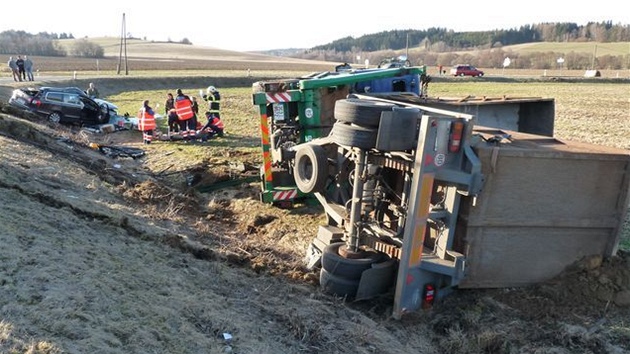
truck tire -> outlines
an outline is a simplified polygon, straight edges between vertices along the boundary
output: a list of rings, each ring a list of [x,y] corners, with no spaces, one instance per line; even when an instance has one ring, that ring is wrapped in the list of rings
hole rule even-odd
[[[323,292],[327,294],[334,295],[345,298],[351,301],[356,296],[359,285],[359,280],[354,280],[346,279],[342,277],[332,274],[323,268],[321,268],[320,273],[320,286]]]
[[[324,189],[328,176],[328,161],[325,150],[321,146],[308,144],[297,150],[295,158],[294,175],[295,184],[301,192],[306,193],[320,192]]]
[[[339,254],[339,248],[347,246],[345,242],[337,242],[329,245],[323,250],[321,262],[322,262],[322,268],[331,274],[351,280],[360,280],[362,273],[366,270],[371,268],[373,264],[379,262],[382,258],[382,254],[375,251],[366,251],[364,257],[360,258],[346,258]]]
[[[342,122],[355,124],[360,126],[369,127],[378,127],[380,123],[381,112],[390,111],[396,105],[389,103],[379,102],[355,98],[349,98],[347,99],[338,100],[335,104],[334,115],[337,120]]]
[[[336,122],[333,126],[331,133],[333,141],[338,145],[355,147],[363,149],[370,149],[376,147],[377,129],[362,127],[341,122]]]

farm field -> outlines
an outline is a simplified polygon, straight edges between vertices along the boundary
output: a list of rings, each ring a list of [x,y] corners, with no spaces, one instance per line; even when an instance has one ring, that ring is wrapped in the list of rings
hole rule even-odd
[[[3,107],[16,83],[0,87],[0,200],[1,248],[0,253],[0,352],[15,353],[398,353],[533,353],[562,354],[585,353],[630,353],[630,258],[630,220],[626,224],[621,254],[610,260],[589,260],[548,283],[523,289],[517,288],[458,291],[428,310],[409,315],[399,322],[391,319],[391,299],[384,297],[369,302],[347,303],[319,292],[317,275],[302,269],[304,250],[324,218],[321,207],[305,204],[289,209],[275,208],[258,202],[259,183],[245,183],[209,193],[200,193],[186,185],[187,177],[196,175],[202,184],[224,181],[235,174],[234,165],[242,164],[252,174],[261,162],[259,124],[251,99],[251,83],[261,79],[297,76],[319,70],[319,65],[282,71],[268,66],[247,72],[247,67],[198,70],[143,70],[128,77],[82,70],[74,80],[66,70],[59,79],[63,85],[82,87],[95,81],[106,99],[118,105],[121,112],[135,113],[144,99],[163,105],[166,93],[180,88],[192,95],[212,84],[221,90],[226,136],[203,145],[160,142],[143,146],[137,130],[103,135],[86,134],[73,127],[53,126]],[[556,137],[630,150],[630,94],[627,83],[493,80],[489,77],[482,80],[439,78],[429,85],[429,95],[441,97],[489,96],[552,97],[556,102]],[[89,142],[140,147],[147,152],[143,159],[112,159],[86,147]],[[618,303],[612,300],[612,294],[621,294]],[[61,83],[51,79],[40,84]]]
[[[599,43],[587,42],[538,42],[536,43],[530,43],[506,46],[502,47],[503,50],[507,52],[527,53],[538,52],[547,52],[568,53],[572,52],[579,53],[589,53],[599,57],[607,55],[616,56],[630,53],[630,42],[624,42]]]

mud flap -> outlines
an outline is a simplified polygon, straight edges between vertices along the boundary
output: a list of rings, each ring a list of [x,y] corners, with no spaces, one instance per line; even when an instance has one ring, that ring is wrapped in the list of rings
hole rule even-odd
[[[393,284],[396,276],[396,266],[397,262],[393,259],[389,259],[388,261],[373,264],[371,268],[362,273],[357,293],[355,297],[355,301],[360,300],[366,300],[385,293],[389,291]]]

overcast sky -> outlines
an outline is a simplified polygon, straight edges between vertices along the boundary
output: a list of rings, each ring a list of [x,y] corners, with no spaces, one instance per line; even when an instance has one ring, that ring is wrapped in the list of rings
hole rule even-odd
[[[71,33],[75,38],[90,37],[120,37],[123,32],[123,13],[126,32],[135,37],[158,41],[189,39],[193,44],[240,51],[281,49],[286,48],[306,48],[324,44],[348,36],[356,37],[388,30],[425,29],[436,27],[466,31],[518,28],[523,25],[547,22],[574,22],[580,25],[590,22],[611,21],[615,24],[630,25],[630,0],[600,0],[592,3],[545,0],[513,1],[461,1],[457,0],[443,1],[339,1],[325,0],[313,1],[277,0],[273,1],[235,0],[220,1],[154,2],[127,0],[85,1],[70,0],[64,1],[32,0],[25,2],[11,2],[11,6],[4,6],[4,14],[0,23],[0,31],[21,30],[34,34],[41,32],[58,33]],[[169,9],[164,3],[172,4]]]

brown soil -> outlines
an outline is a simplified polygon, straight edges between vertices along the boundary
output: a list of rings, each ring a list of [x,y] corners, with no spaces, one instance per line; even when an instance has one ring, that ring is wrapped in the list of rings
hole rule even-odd
[[[392,297],[348,304],[319,292],[317,274],[304,269],[302,259],[307,245],[324,219],[320,207],[304,204],[287,211],[258,202],[258,182],[245,182],[204,194],[194,187],[251,176],[247,154],[217,157],[189,166],[179,153],[191,148],[180,143],[157,142],[148,146],[139,145],[137,132],[120,132],[107,135],[87,135],[76,128],[46,126],[37,119],[0,113],[0,243],[0,353],[456,353],[630,353],[630,257],[624,251],[611,259],[589,258],[547,283],[524,289],[459,290],[428,310],[411,314],[398,321],[391,319]],[[139,159],[109,157],[87,146],[88,142],[145,148],[147,155]]]

